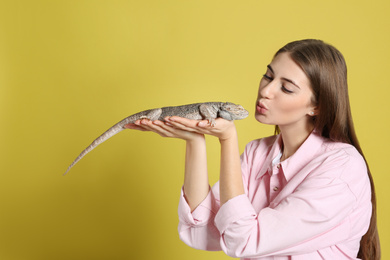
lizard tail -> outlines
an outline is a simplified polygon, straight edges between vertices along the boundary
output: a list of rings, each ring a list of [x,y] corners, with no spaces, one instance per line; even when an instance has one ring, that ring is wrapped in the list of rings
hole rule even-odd
[[[73,166],[79,161],[88,153],[98,146],[98,145],[102,143],[111,137],[115,135],[125,129],[124,127],[124,123],[125,119],[109,129],[93,141],[86,149],[82,151],[78,157],[74,160],[63,175],[66,175]]]

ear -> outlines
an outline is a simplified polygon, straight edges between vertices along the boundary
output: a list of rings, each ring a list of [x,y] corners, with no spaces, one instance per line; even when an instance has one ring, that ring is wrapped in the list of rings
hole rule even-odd
[[[308,113],[308,115],[314,117],[312,116],[316,116],[320,113],[319,112],[317,108],[318,107],[313,107]]]

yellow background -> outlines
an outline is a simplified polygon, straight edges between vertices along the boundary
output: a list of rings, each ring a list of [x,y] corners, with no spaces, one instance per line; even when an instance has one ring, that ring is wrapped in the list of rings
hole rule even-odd
[[[252,113],[248,119],[237,122],[241,151],[249,140],[272,134],[274,128],[258,124],[253,117],[258,82],[275,51],[289,41],[305,38],[320,38],[336,46],[346,56],[349,72],[350,98],[357,132],[376,181],[380,234],[384,259],[390,259],[389,192],[389,119],[390,1],[376,1],[259,1],[202,0],[192,1],[170,0],[159,1],[45,0],[0,0],[0,256],[0,260],[84,259],[230,259],[221,252],[203,252],[188,247],[179,240],[177,233],[177,205],[183,178],[184,142],[177,140],[165,139],[153,134],[126,130],[100,146],[78,163],[67,176],[62,176],[68,165],[93,139],[122,118],[141,110],[157,107],[207,101],[229,101],[241,104]],[[208,142],[210,179],[213,184],[218,178],[219,163],[218,142],[210,138]]]

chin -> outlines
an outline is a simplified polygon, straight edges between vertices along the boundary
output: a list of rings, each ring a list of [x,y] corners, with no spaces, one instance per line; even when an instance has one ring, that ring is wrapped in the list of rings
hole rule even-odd
[[[271,125],[275,125],[275,124],[268,120],[267,117],[261,114],[257,113],[255,113],[255,119],[259,122],[263,124]]]

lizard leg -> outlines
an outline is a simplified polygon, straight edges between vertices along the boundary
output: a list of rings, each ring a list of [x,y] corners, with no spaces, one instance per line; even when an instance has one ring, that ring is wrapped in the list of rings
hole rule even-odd
[[[157,120],[158,120],[158,119],[162,113],[162,109],[160,108],[156,108],[158,109],[153,109],[149,111],[146,115],[140,117],[140,119],[147,119],[152,121]]]
[[[199,108],[201,116],[202,115],[207,121],[208,119],[209,125],[214,126],[215,126],[215,119],[217,118],[217,114],[218,110],[214,107],[206,104],[201,104]]]

